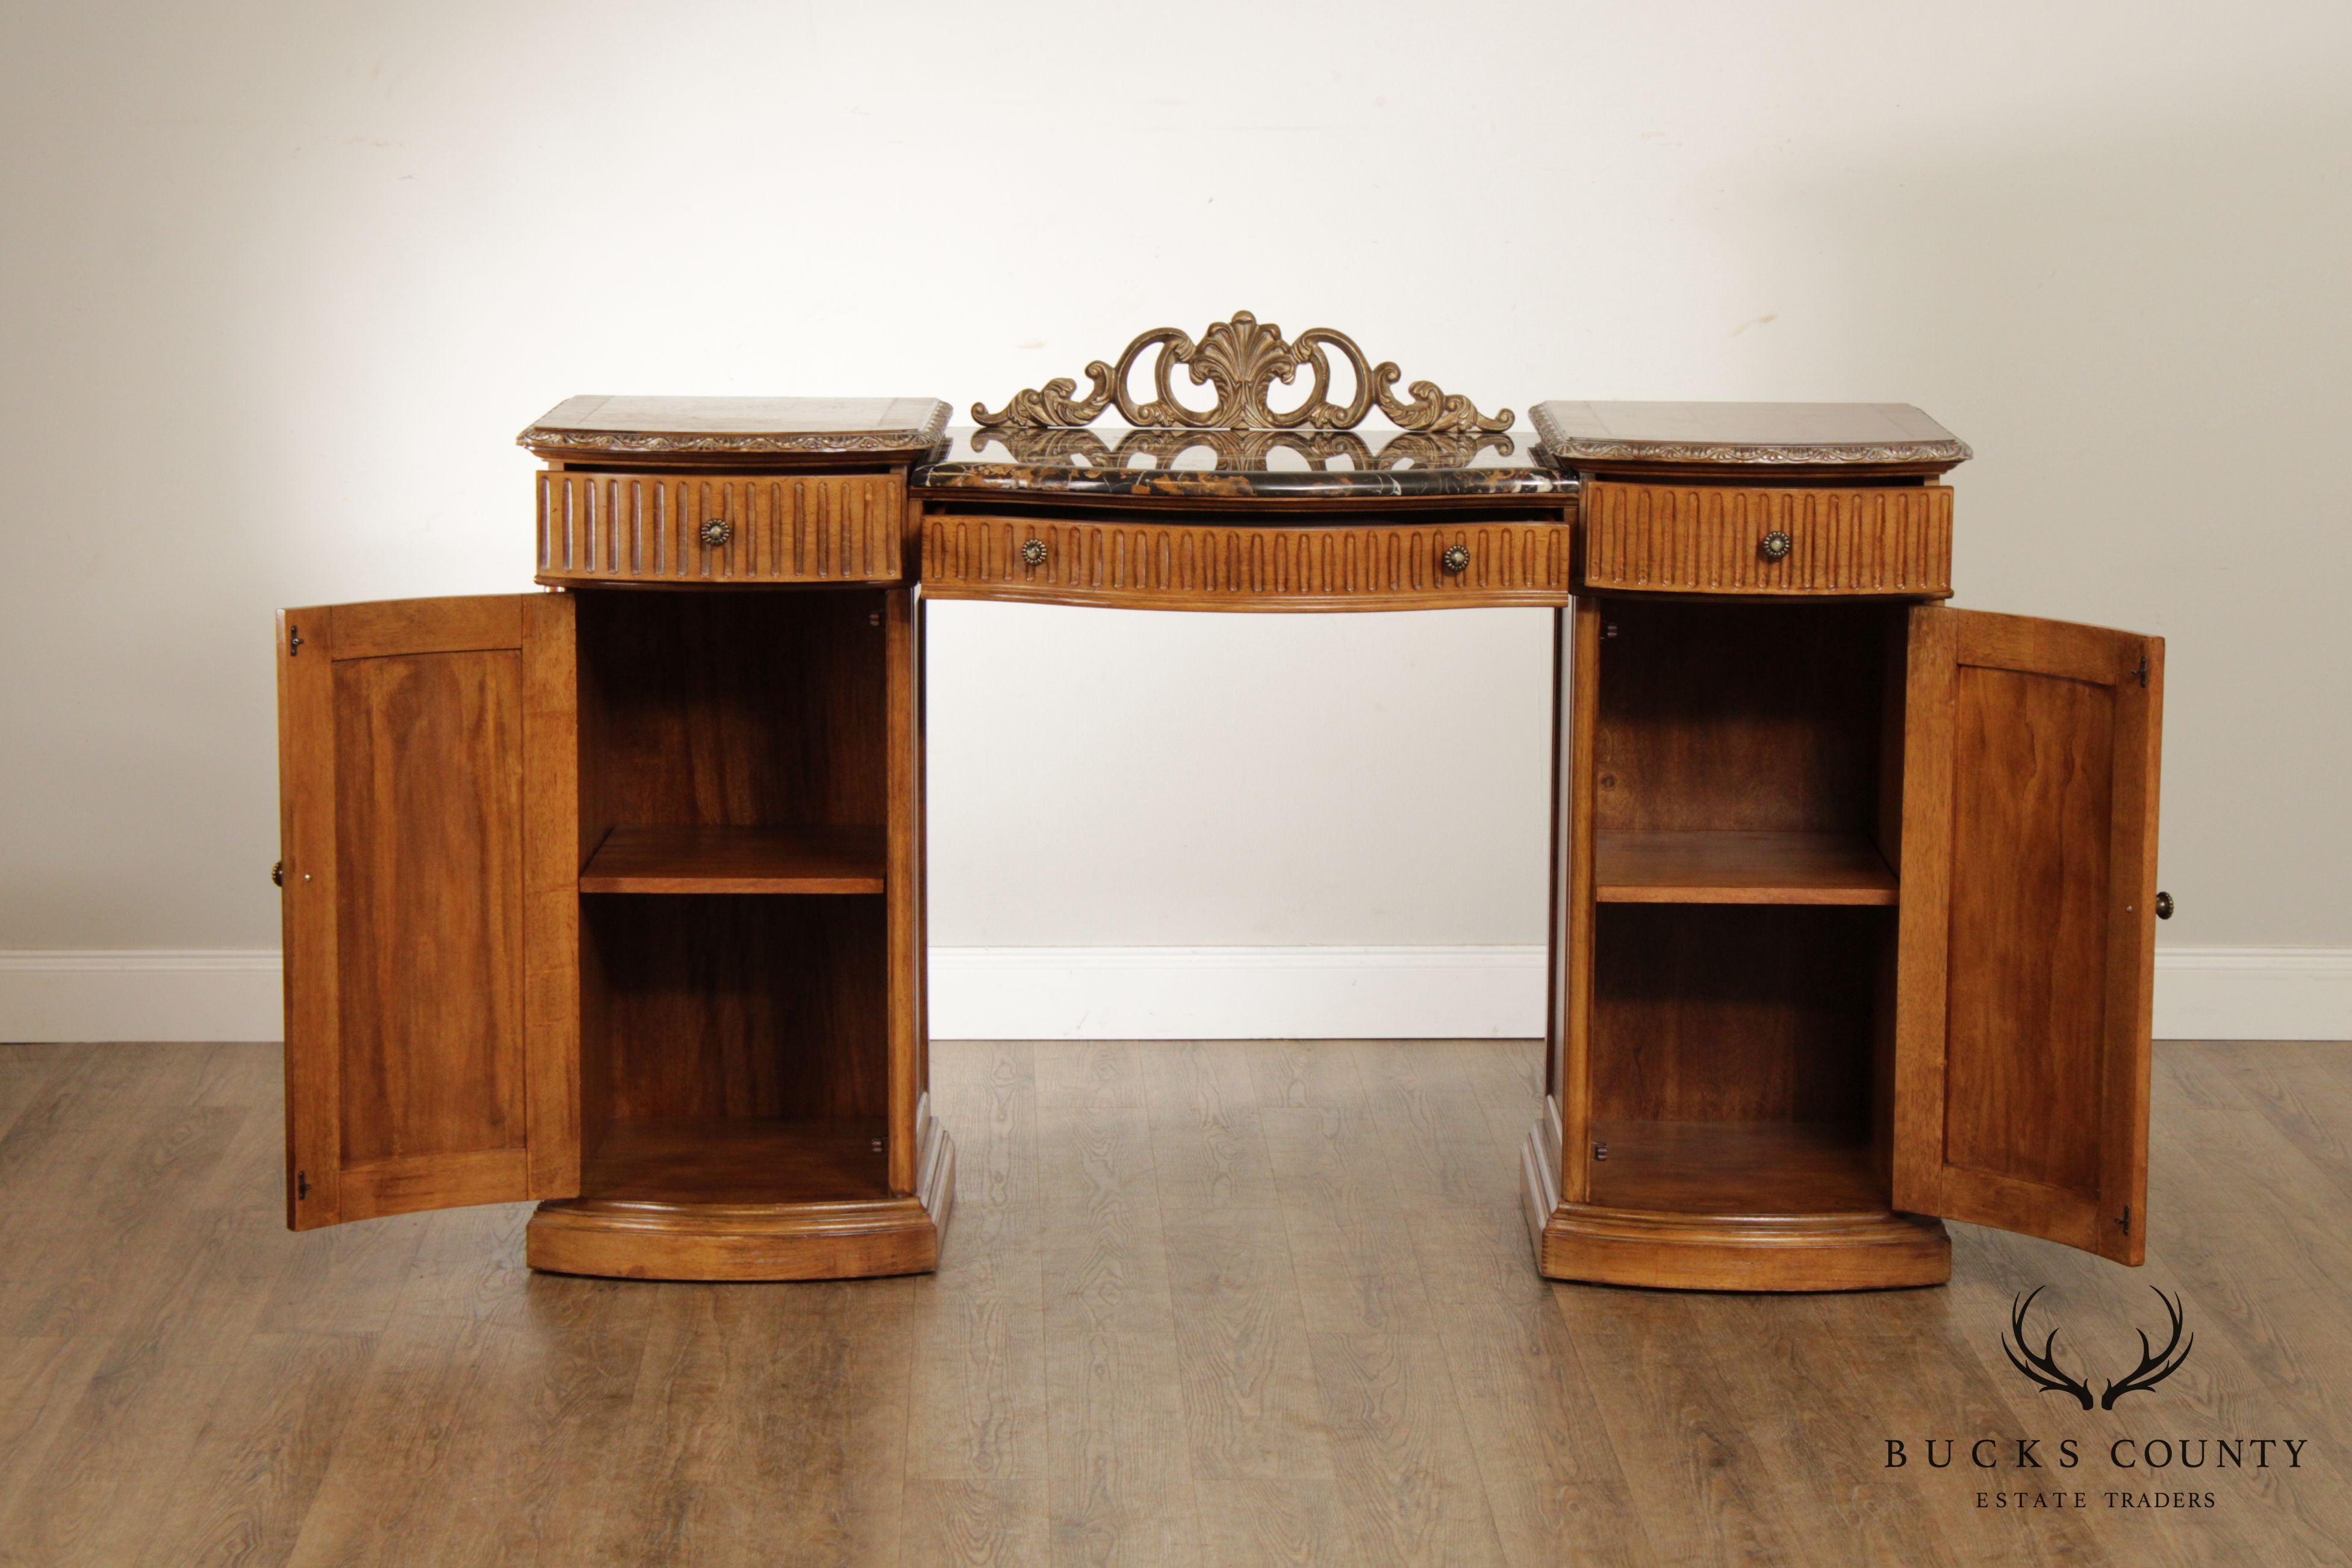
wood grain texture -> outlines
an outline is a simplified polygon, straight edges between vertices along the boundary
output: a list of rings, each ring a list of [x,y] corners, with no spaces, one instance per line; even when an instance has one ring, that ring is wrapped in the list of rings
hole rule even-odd
[[[2142,1275],[2031,1238],[1957,1226],[1950,1289],[1858,1297],[1712,1296],[1546,1285],[1528,1269],[1499,1157],[1473,1204],[1453,1202],[1448,1173],[1414,1161],[1389,1172],[1384,1259],[1322,1249],[1328,1166],[1296,1135],[1319,1115],[1379,1127],[1398,1098],[1383,1054],[1474,1082],[1479,1111],[1449,1091],[1422,1100],[1459,1148],[1524,1127],[1542,1079],[1536,1042],[1411,1042],[1361,1058],[1345,1043],[1139,1044],[1131,1050],[1153,1157],[1133,1190],[1160,1211],[1178,1331],[1166,1352],[1106,1360],[1103,1380],[1047,1354],[1038,1260],[1074,1218],[1042,1200],[1035,1047],[1013,1042],[935,1047],[942,1116],[968,1136],[957,1232],[935,1276],[855,1283],[661,1289],[520,1268],[523,1205],[405,1216],[298,1237],[275,1226],[279,1066],[271,1046],[0,1046],[0,1557],[49,1568],[185,1563],[1035,1563],[1143,1556],[1215,1563],[2299,1563],[2329,1560],[2352,1535],[2352,1506],[2323,1455],[2352,1434],[2352,1244],[2330,1217],[2351,1191],[2352,1057],[2340,1043],[2159,1046],[2152,1085],[2158,1225]],[[2309,1435],[2302,1471],[2203,1471],[2217,1508],[1994,1514],[1965,1470],[1879,1465],[1889,1435],[2166,1433]],[[2130,1347],[2154,1310],[2142,1280],[2183,1292],[2198,1338],[2191,1363],[2153,1397],[2086,1416],[2026,1385],[1999,1349],[2011,1294],[2048,1281],[2070,1342]],[[1389,1289],[1401,1259],[1431,1310],[1418,1356],[1305,1324],[1309,1308]],[[1053,1447],[1093,1407],[1121,1420],[1116,1451]],[[1230,1194],[1225,1231],[1174,1226],[1209,1184]],[[1293,1118],[1277,1167],[1265,1112]],[[1355,1501],[1386,1480],[1394,1495],[1365,1511]]]
[[[928,1027],[920,994],[926,964],[922,923],[925,890],[922,876],[922,651],[919,605],[910,589],[887,595],[884,611],[885,705],[883,716],[887,824],[882,844],[887,889],[885,993],[887,1131],[890,1190],[900,1194],[914,1191],[918,1152],[923,1133],[916,1110],[925,1087]]]
[[[580,1071],[581,1002],[579,886],[581,827],[576,601],[571,595],[551,593],[530,595],[523,602],[523,974],[531,1196],[562,1197],[580,1191],[583,1135]]]
[[[885,836],[880,829],[858,827],[629,826],[614,828],[577,876],[581,893],[880,894],[885,889]]]
[[[1563,1139],[1582,1146],[1591,1112],[1591,1034],[1596,910],[1601,648],[1606,626],[1601,601],[1586,596],[1559,624],[1554,717],[1551,948],[1547,1014],[1547,1102],[1555,1114],[1539,1120],[1532,1136],[1549,1146],[1541,1158],[1553,1185],[1573,1201],[1584,1196],[1586,1174],[1581,1163],[1565,1160]]]
[[[1601,832],[1871,832],[1879,816],[1885,687],[1900,675],[1887,667],[1886,635],[1904,615],[1899,607],[1833,602],[1759,604],[1615,598],[1591,600],[1600,606],[1593,771],[1596,829]]]
[[[281,619],[281,762],[286,859],[289,1223],[299,1228],[404,1211],[576,1191],[578,1128],[567,924],[570,760],[570,613],[507,596],[480,600],[418,601],[289,612]]]
[[[2021,617],[1924,609],[1913,612],[1895,1113],[1895,1192],[1905,1207],[2018,1229],[2136,1264],[2144,1257],[2155,841],[2162,668],[2161,639]]]
[[[1604,904],[1599,912],[1591,1027],[1591,1088],[1594,1118],[1671,1121],[1865,1123],[1875,965],[1892,962],[1893,919],[1880,910],[1813,906],[1669,905]]]
[[[1897,892],[1895,879],[1868,838],[1860,833],[1734,832],[1612,833],[1598,836],[1596,898],[1601,902],[1895,905]]]
[[[700,587],[898,581],[905,574],[900,546],[904,483],[898,474],[614,473],[561,468],[538,475],[538,581],[549,584],[663,584]],[[714,544],[703,531],[714,521],[724,525],[725,539]]]
[[[887,811],[884,594],[856,589],[768,594],[635,593],[606,589],[578,592],[583,724],[595,737],[583,787],[583,811],[602,833],[612,826],[885,826]]]
[[[612,1121],[709,1116],[868,1121],[886,1116],[885,921],[880,899],[729,895],[652,897],[619,895],[586,899],[584,934],[604,980],[603,1029],[583,1046],[605,1059]]]
[[[1590,591],[1756,595],[1842,595],[1916,598],[1949,596],[1953,491],[1943,485],[1841,489],[1647,484],[1596,481],[1587,486],[1580,508],[1578,587]],[[1790,549],[1776,560],[1764,552],[1766,536],[1785,534]]]
[[[1312,610],[1568,604],[1570,528],[1565,521],[1416,521],[1407,517],[1373,525],[1232,525],[1171,519],[1106,521],[929,512],[924,521],[922,576],[926,595],[1181,609]],[[1469,552],[1463,571],[1448,572],[1442,558],[1454,546]],[[1044,560],[1027,563],[1023,549],[1032,539],[1043,545]]]
[[[955,1149],[941,1125],[930,1122],[912,1194],[889,1195],[881,1123],[765,1123],[734,1117],[698,1121],[617,1121],[585,1173],[583,1197],[541,1204],[527,1228],[527,1258],[534,1270],[644,1279],[740,1281],[867,1279],[929,1271],[938,1262],[940,1235],[952,1204]]]

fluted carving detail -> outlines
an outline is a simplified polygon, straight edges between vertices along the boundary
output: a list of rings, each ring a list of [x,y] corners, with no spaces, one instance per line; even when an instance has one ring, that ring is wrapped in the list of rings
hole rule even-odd
[[[1003,597],[1177,608],[1343,608],[1423,605],[1563,604],[1568,596],[1570,531],[1566,522],[1430,522],[1340,526],[1234,526],[1179,521],[1069,522],[1054,520],[931,515],[925,519],[923,576],[926,592],[935,596]],[[1458,545],[1469,557],[1460,572],[1445,570],[1444,553]],[[1031,564],[1023,549],[1033,538],[1043,546],[1043,560]]]
[[[1596,590],[1770,595],[1841,594],[1942,598],[1950,593],[1952,490],[1944,485],[1832,489],[1683,486],[1601,482],[1585,489],[1582,585]],[[1767,557],[1763,541],[1775,531],[1787,534],[1790,548],[1779,560]]]
[[[903,488],[896,476],[616,474],[570,470],[538,475],[538,578],[543,582],[793,583],[893,581],[902,578]],[[724,524],[723,538],[714,542],[703,531],[714,521]]]

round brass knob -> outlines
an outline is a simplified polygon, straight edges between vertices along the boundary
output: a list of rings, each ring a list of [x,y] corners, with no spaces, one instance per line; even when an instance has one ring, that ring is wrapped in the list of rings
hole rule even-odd
[[[2167,920],[2172,918],[2175,907],[2173,899],[2168,892],[2160,891],[2156,894],[2154,910],[2157,919]]]
[[[1042,540],[1033,537],[1024,543],[1021,552],[1023,561],[1029,566],[1034,567],[1044,564],[1047,556],[1047,547]]]
[[[270,874],[273,884],[281,888],[284,884],[284,865],[282,859],[274,863]]]
[[[1441,556],[1441,564],[1446,573],[1457,575],[1465,571],[1470,562],[1470,553],[1465,545],[1457,543],[1447,548]]]
[[[705,521],[700,530],[700,538],[705,545],[714,548],[724,546],[731,536],[731,526],[725,519],[714,518]]]
[[[1790,536],[1783,531],[1775,530],[1767,533],[1760,542],[1760,552],[1767,560],[1779,561],[1789,555],[1792,548],[1793,542]]]

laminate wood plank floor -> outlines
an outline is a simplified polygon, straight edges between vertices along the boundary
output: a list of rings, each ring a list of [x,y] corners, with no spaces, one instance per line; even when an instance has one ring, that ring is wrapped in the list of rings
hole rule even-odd
[[[1841,1297],[1717,1296],[1552,1285],[1534,1276],[1515,1184],[1540,1067],[1531,1043],[940,1044],[934,1100],[959,1140],[959,1202],[937,1276],[845,1284],[695,1286],[553,1278],[522,1268],[522,1205],[379,1220],[296,1237],[282,1230],[278,1050],[267,1045],[0,1047],[0,1563],[26,1564],[1034,1563],[2312,1563],[2352,1558],[2352,1049],[2337,1045],[2162,1045],[2157,1051],[2149,1268],[2132,1272],[2058,1247],[1958,1226],[1950,1288]],[[2040,1285],[2064,1363],[2118,1377],[2162,1315],[2149,1287],[2178,1294],[2196,1340],[2179,1374],[2104,1412],[2032,1389],[2000,1348],[2014,1295]],[[2172,1445],[2170,1466],[2116,1468],[2116,1439]],[[2268,1468],[2221,1468],[2221,1440],[2271,1439]],[[2087,1506],[1982,1508],[2002,1491]],[[2017,1439],[2033,1438],[2042,1468],[2017,1468]]]

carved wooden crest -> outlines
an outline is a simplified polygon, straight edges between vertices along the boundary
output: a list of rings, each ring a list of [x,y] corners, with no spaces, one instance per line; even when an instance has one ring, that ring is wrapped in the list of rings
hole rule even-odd
[[[1190,452],[1203,452],[1215,470],[1265,471],[1274,451],[1296,454],[1310,471],[1328,471],[1336,460],[1345,471],[1375,471],[1402,468],[1444,468],[1468,467],[1486,450],[1507,457],[1516,449],[1512,437],[1503,434],[1400,431],[1376,445],[1351,431],[1143,427],[1126,430],[1113,444],[1085,426],[1005,426],[975,433],[971,444],[976,458],[990,445],[1002,445],[1013,461],[1082,466],[1126,470],[1139,467],[1173,468]]]
[[[1374,407],[1402,430],[1447,433],[1501,431],[1512,424],[1511,410],[1483,416],[1470,400],[1423,380],[1410,384],[1411,403],[1394,395],[1401,371],[1392,361],[1372,364],[1350,337],[1329,328],[1313,328],[1286,342],[1278,327],[1244,311],[1207,328],[1197,342],[1178,328],[1157,328],[1137,336],[1113,364],[1096,360],[1086,367],[1091,388],[1080,398],[1070,377],[1019,392],[995,414],[976,402],[971,416],[982,427],[1084,427],[1114,404],[1129,424],[1140,428],[1317,430],[1354,428]],[[1181,365],[1194,385],[1213,384],[1215,406],[1199,410],[1178,401],[1171,384],[1174,369]],[[1304,402],[1279,411],[1268,402],[1273,382],[1291,384],[1303,366],[1311,375]],[[1151,373],[1153,397],[1139,402],[1129,385],[1137,361],[1156,346]],[[1344,405],[1330,401],[1333,352],[1348,362],[1354,389]]]

